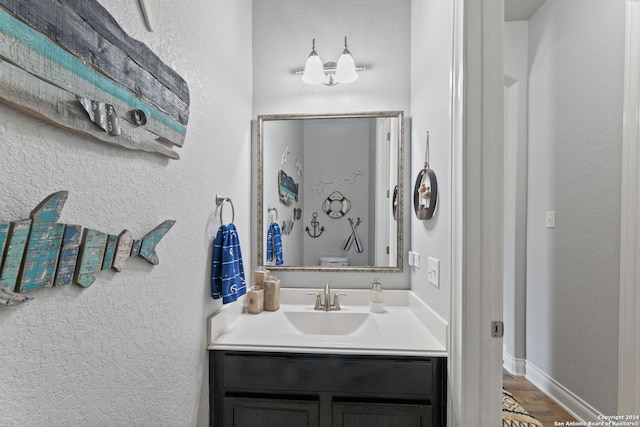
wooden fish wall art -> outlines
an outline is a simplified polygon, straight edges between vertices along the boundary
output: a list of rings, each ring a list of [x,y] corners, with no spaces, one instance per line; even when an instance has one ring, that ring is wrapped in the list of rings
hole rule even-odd
[[[186,81],[160,59],[144,44],[128,36],[109,13],[95,0],[0,0],[0,101],[25,113],[71,131],[105,142],[133,149],[157,153],[176,160],[180,157],[173,148],[183,146],[189,115],[190,94]],[[121,130],[111,132],[105,127],[101,127],[101,123],[117,123]],[[92,112],[87,106],[103,106],[101,111]],[[116,116],[107,118],[105,112],[112,112]]]
[[[0,222],[0,305],[14,305],[29,301],[32,297],[24,296],[25,292],[53,286],[58,287],[67,285],[73,282],[85,288],[92,286],[97,272],[113,268],[120,273],[128,258],[139,255],[152,264],[157,265],[159,260],[155,250],[157,244],[176,222],[172,220],[164,221],[140,239],[134,239],[128,230],[124,230],[117,236],[104,233],[91,229],[83,229],[80,225],[62,224],[57,223],[62,209],[68,197],[68,191],[62,191],[51,194],[31,212],[30,218],[11,222]]]

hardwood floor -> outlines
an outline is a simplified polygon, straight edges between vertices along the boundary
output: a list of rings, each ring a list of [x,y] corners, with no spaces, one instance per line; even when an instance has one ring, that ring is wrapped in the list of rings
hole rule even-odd
[[[551,427],[559,425],[560,422],[577,421],[577,420],[522,376],[513,376],[507,371],[503,369],[503,385],[506,390],[513,395],[517,402],[530,414],[543,424],[544,427]]]

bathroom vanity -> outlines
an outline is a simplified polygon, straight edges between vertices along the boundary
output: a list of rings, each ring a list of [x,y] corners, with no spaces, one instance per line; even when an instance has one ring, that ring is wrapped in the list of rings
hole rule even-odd
[[[286,427],[319,426],[369,427],[374,426],[445,426],[446,359],[437,357],[404,357],[292,353],[217,351],[211,352],[210,365],[213,382],[213,426],[239,426],[257,425]]]
[[[340,311],[316,311],[307,289],[282,289],[280,310],[253,315],[242,313],[242,304],[238,303],[225,308],[209,319],[210,383],[211,426],[276,426],[280,427],[319,426],[371,427],[376,426],[446,426],[446,372],[447,366],[446,323],[410,291],[385,291],[385,313],[369,313],[367,291],[349,290]]]

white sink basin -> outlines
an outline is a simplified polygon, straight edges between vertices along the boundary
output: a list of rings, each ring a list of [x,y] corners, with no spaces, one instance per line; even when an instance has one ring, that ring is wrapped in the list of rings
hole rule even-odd
[[[355,313],[315,311],[313,312],[300,312],[290,311],[284,313],[288,322],[297,330],[303,334],[312,335],[362,335],[371,336],[380,335],[380,331],[376,322],[372,315],[368,313]]]
[[[350,289],[348,299],[343,302],[342,310],[325,312],[313,309],[313,298],[309,299],[307,288],[283,288],[280,297],[280,309],[274,312],[264,312],[256,315],[243,312],[243,302],[228,305],[209,318],[209,350],[261,351],[374,355],[440,356],[446,355],[447,329],[446,322],[412,292],[391,290],[385,291],[385,313],[371,313],[369,309],[369,290]]]

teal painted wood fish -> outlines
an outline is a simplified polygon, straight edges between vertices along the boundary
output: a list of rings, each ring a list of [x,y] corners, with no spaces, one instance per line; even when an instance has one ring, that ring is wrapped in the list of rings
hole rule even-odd
[[[52,194],[45,199],[31,212],[30,219],[0,223],[0,305],[13,305],[22,303],[32,299],[22,293],[47,287],[64,286],[73,282],[86,288],[92,285],[98,272],[112,268],[120,272],[128,258],[139,255],[144,259],[156,266],[159,262],[155,247],[176,222],[172,220],[164,221],[140,239],[134,240],[130,232],[125,230],[118,235],[110,235],[91,229],[83,229],[80,225],[58,224],[61,211],[68,197],[68,191],[61,191]]]

